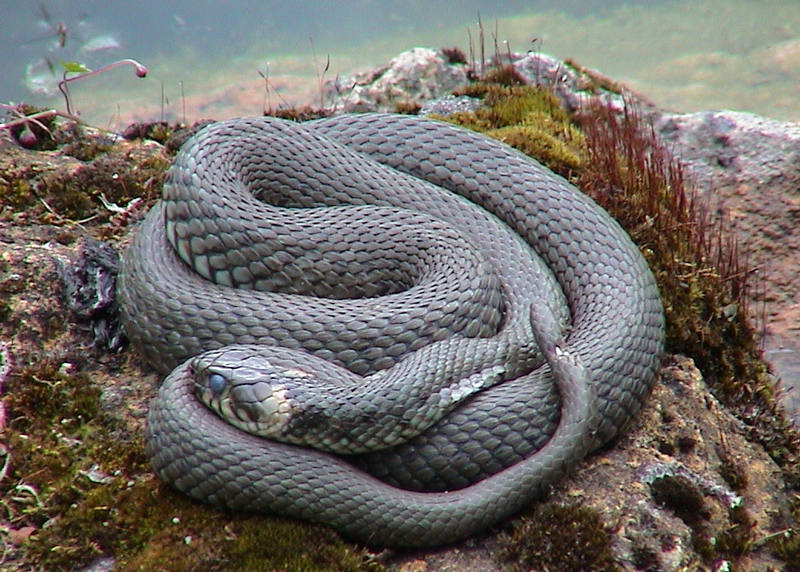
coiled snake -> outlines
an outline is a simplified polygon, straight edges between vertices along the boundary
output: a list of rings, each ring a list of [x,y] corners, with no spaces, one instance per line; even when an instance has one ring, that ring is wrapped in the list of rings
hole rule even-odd
[[[209,125],[185,144],[168,173],[163,200],[150,211],[123,258],[119,292],[127,335],[154,367],[167,373],[147,419],[147,450],[158,477],[195,498],[236,509],[261,510],[330,524],[352,538],[378,545],[417,546],[442,544],[468,536],[515,513],[591,450],[610,440],[639,409],[655,377],[664,341],[663,314],[655,282],[639,251],[611,217],[559,176],[503,144],[443,123],[410,116],[368,114],[338,116],[300,125],[267,117],[233,120]],[[280,423],[270,431],[291,441],[337,452],[273,441],[242,431],[263,429],[268,413]],[[308,380],[327,387],[312,402]]]

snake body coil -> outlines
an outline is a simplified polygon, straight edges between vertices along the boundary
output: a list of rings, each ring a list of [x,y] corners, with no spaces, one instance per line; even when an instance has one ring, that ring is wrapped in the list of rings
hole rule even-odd
[[[147,448],[157,475],[194,498],[236,509],[262,510],[330,524],[353,538],[377,545],[430,546],[458,540],[515,513],[591,450],[611,439],[641,406],[655,377],[664,341],[663,314],[653,276],[625,232],[604,211],[560,177],[503,144],[446,124],[408,116],[368,114],[335,117],[300,125],[269,118],[231,120],[209,126],[184,145],[168,175],[163,200],[152,209],[123,258],[119,292],[127,334],[156,369],[169,372],[148,415]],[[267,440],[236,429],[197,399],[214,393],[197,380],[208,363],[227,363],[225,370],[267,362],[263,345],[288,349],[290,358],[270,349],[270,357],[293,376],[321,363],[376,379],[385,394],[374,400],[351,388],[341,392],[367,407],[396,417],[392,426],[378,418],[364,430],[335,417],[349,407],[334,405],[324,424],[306,416],[300,429],[341,424],[355,436],[356,451],[380,449],[350,457]],[[402,367],[431,386],[439,413],[408,414],[419,409],[421,390],[395,382]],[[263,404],[252,403],[239,410],[243,426],[255,425]],[[416,437],[395,446],[397,432],[419,425]],[[337,445],[347,440],[336,433],[320,440]]]

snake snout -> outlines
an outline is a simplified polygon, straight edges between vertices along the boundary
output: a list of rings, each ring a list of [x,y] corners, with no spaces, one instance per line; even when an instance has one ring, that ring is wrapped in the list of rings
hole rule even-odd
[[[287,376],[283,367],[274,365],[265,360],[260,363],[260,368],[241,367],[237,368],[229,368],[218,363],[220,359],[218,355],[210,359],[198,358],[199,364],[193,369],[194,385],[198,399],[223,419],[243,430],[268,438],[275,438],[280,436],[296,409],[290,398],[291,391],[286,381],[291,381],[291,376]]]

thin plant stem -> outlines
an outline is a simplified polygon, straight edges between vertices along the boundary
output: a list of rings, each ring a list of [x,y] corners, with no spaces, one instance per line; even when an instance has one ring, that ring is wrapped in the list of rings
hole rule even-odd
[[[58,87],[64,96],[68,114],[72,114],[70,97],[69,96],[68,84],[75,81],[86,79],[93,76],[110,71],[118,67],[128,65],[133,66],[136,76],[140,78],[146,77],[148,70],[144,65],[133,59],[127,58],[103,66],[95,70],[88,71],[71,77],[66,77],[69,72],[65,72],[62,80],[58,82]]]

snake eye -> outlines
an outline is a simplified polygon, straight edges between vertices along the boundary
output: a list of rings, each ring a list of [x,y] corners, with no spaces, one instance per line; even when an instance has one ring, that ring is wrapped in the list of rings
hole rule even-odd
[[[226,385],[226,381],[225,377],[218,373],[211,373],[208,377],[208,387],[213,394],[217,395],[222,392]]]

